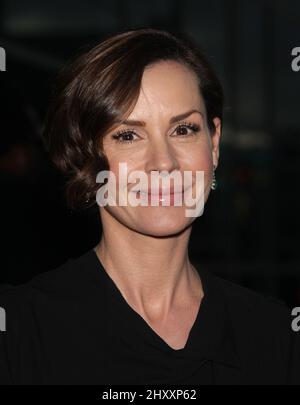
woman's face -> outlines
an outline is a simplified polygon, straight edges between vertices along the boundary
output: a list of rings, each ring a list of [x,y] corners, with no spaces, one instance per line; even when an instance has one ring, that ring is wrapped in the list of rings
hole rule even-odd
[[[131,114],[127,117],[127,121],[140,121],[145,122],[143,126],[133,123],[123,123],[106,133],[103,139],[103,148],[108,160],[111,171],[115,174],[117,185],[116,197],[119,197],[119,163],[127,163],[127,175],[134,171],[142,171],[149,180],[147,191],[151,192],[151,171],[159,172],[164,171],[171,174],[178,171],[182,176],[185,170],[193,173],[193,198],[196,186],[195,175],[196,171],[204,171],[204,203],[207,199],[211,188],[213,164],[217,167],[219,153],[220,123],[218,118],[214,119],[216,130],[214,134],[210,134],[207,126],[206,113],[204,102],[199,92],[196,75],[183,65],[172,61],[164,61],[157,63],[146,69],[143,75],[141,88],[138,100]],[[105,217],[112,216],[118,221],[129,228],[137,232],[153,236],[170,236],[179,232],[192,223],[195,217],[188,217],[185,210],[190,207],[185,205],[183,196],[183,203],[180,207],[175,205],[172,195],[170,195],[170,203],[166,206],[160,201],[158,206],[151,206],[150,196],[140,196],[135,192],[135,198],[146,198],[149,204],[136,206],[131,206],[128,202],[127,206],[106,206],[100,208],[101,214],[105,213]],[[122,185],[121,192],[126,192],[127,196],[132,195],[131,189],[139,182],[134,183],[127,182],[127,189]],[[174,116],[187,115],[175,121]],[[174,184],[171,180],[171,189]],[[175,200],[179,196],[175,194]]]

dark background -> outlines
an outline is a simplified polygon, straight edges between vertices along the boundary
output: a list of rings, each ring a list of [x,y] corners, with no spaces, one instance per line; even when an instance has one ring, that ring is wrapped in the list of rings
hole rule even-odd
[[[226,103],[219,163],[216,173],[219,188],[210,195],[203,216],[195,220],[190,245],[190,256],[193,261],[223,277],[237,282],[254,290],[282,299],[291,307],[300,305],[299,186],[300,118],[299,113],[300,73],[291,69],[292,49],[300,45],[300,2],[296,0],[280,1],[248,0],[176,0],[36,1],[3,0],[0,4],[0,46],[6,49],[6,72],[0,72],[1,109],[0,114],[0,213],[1,235],[0,283],[19,284],[28,280],[38,273],[52,269],[72,257],[78,256],[95,245],[100,240],[101,228],[96,208],[80,213],[66,209],[63,194],[64,181],[50,163],[41,141],[44,115],[49,101],[52,82],[58,70],[78,52],[96,44],[105,36],[124,29],[148,27],[176,30],[190,34],[205,51],[220,77],[225,90]]]

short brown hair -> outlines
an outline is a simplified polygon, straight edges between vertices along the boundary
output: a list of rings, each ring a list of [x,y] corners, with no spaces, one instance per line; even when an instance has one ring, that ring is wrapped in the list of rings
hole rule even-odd
[[[215,130],[213,118],[218,117],[222,120],[224,99],[222,87],[214,71],[199,48],[187,35],[172,34],[166,31],[149,28],[121,32],[107,38],[96,46],[77,57],[60,72],[55,83],[52,100],[45,119],[44,138],[46,146],[54,163],[67,176],[66,195],[68,205],[72,208],[84,208],[93,204],[99,186],[96,182],[97,173],[101,170],[109,170],[109,164],[102,148],[102,135],[112,127],[116,121],[129,115],[138,99],[143,73],[146,67],[159,61],[166,60],[177,61],[189,67],[198,76],[199,88],[205,104],[208,128],[211,132]]]

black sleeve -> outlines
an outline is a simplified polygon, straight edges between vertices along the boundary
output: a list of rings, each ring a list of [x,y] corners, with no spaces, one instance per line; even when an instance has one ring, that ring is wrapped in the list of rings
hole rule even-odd
[[[6,332],[1,331],[0,334],[0,385],[11,385],[12,383],[9,370],[7,358],[7,354],[4,335]]]
[[[9,385],[13,384],[9,361],[9,351],[11,350],[10,339],[12,336],[11,332],[10,323],[7,318],[10,313],[10,306],[8,297],[6,296],[6,292],[7,288],[0,287],[0,310],[1,314],[0,325],[0,385]]]
[[[300,385],[300,331],[297,332],[293,331],[292,332],[290,357],[288,373],[288,384],[291,385]]]

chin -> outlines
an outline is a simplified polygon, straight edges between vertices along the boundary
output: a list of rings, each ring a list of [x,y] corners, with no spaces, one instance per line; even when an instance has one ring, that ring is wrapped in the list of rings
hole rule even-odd
[[[155,215],[148,214],[147,217],[139,217],[135,222],[137,223],[136,230],[141,233],[152,236],[159,237],[166,237],[170,236],[175,235],[183,231],[193,223],[193,218],[189,218],[185,217],[184,212],[180,215],[174,211],[172,215],[162,211],[160,213]]]

